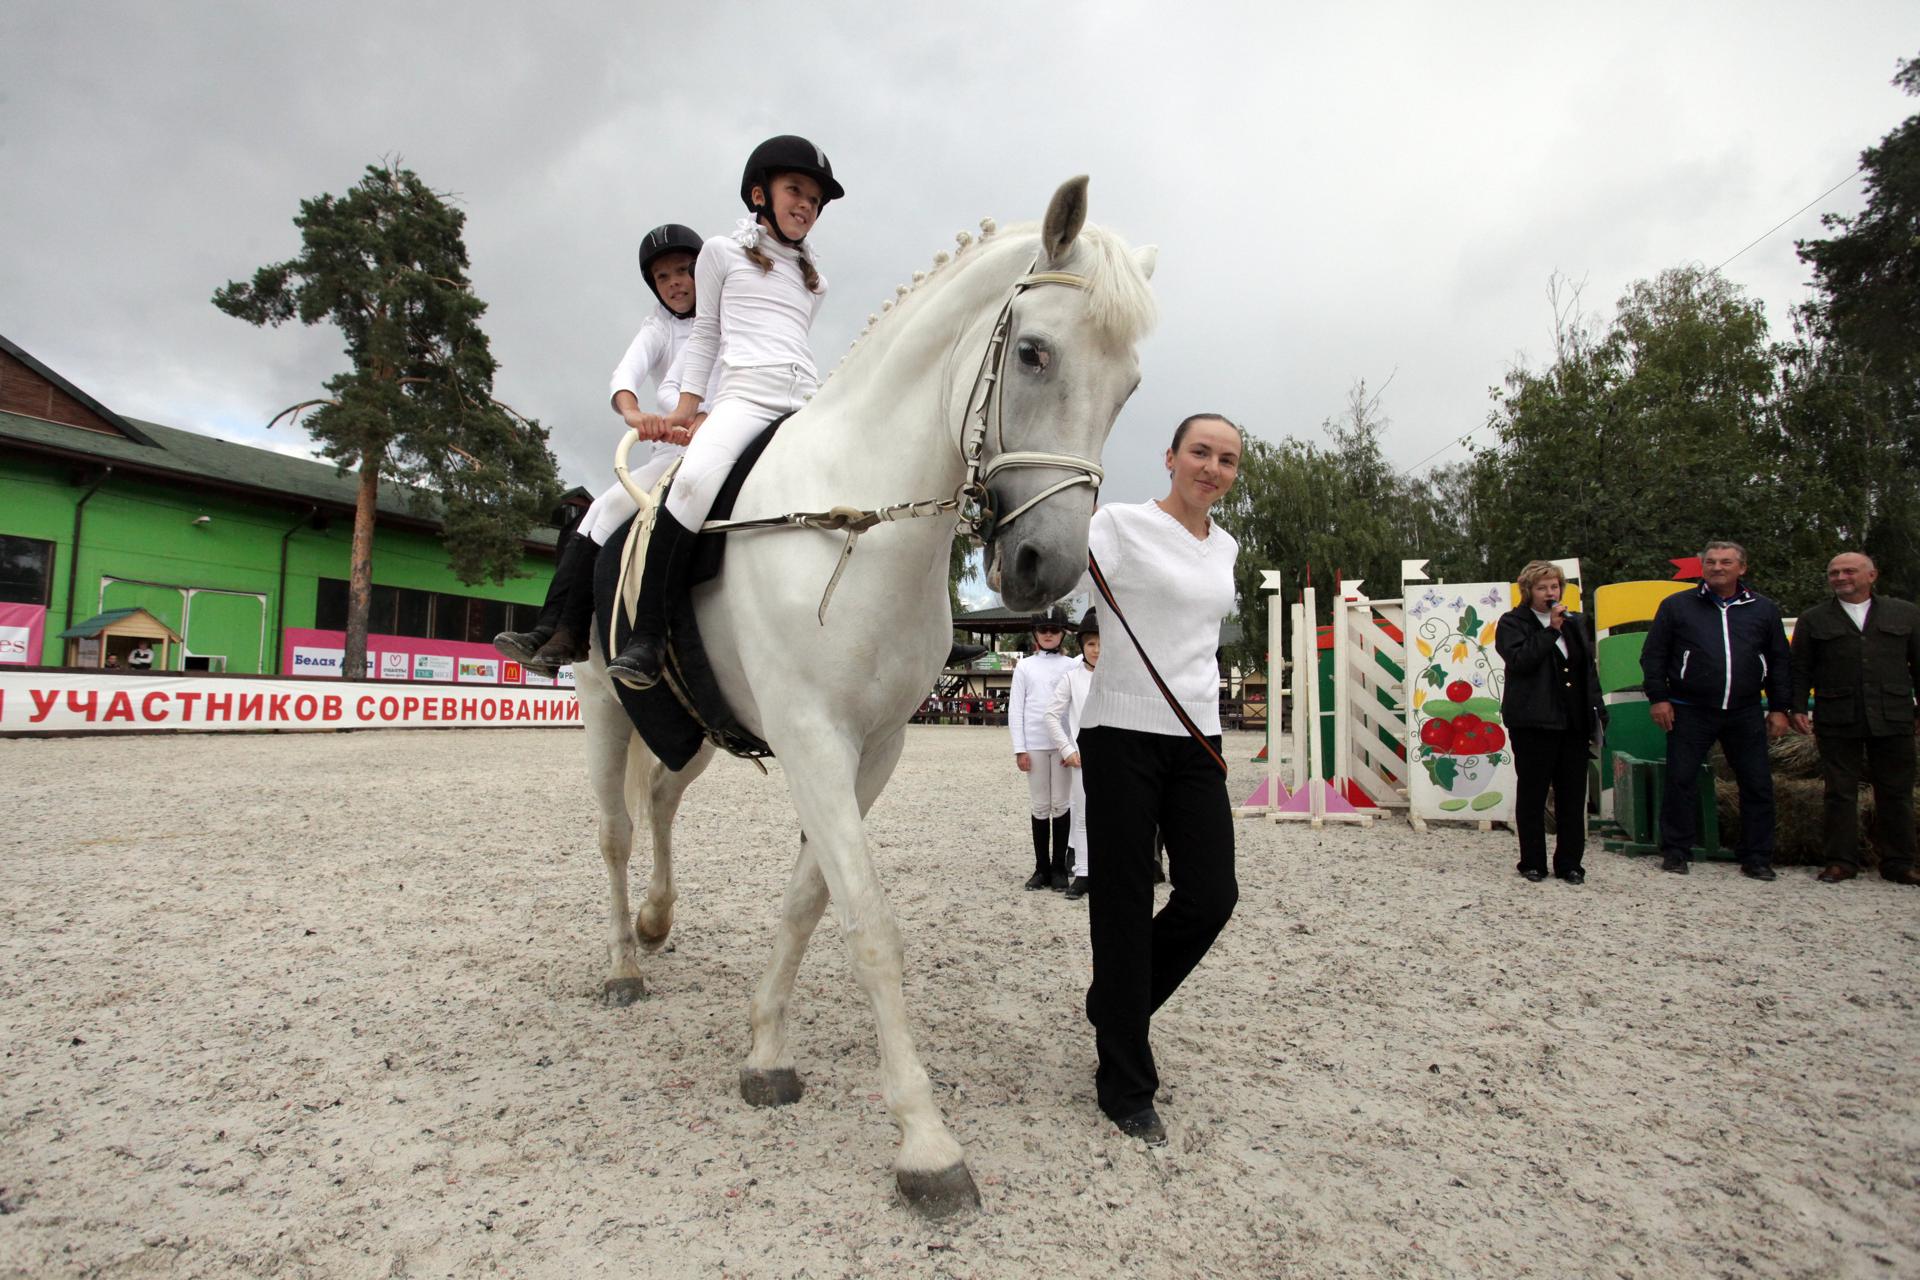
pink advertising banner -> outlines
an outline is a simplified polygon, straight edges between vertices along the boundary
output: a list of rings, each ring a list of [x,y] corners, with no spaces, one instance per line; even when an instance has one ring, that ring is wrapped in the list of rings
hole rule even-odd
[[[573,688],[572,668],[562,668],[557,681],[543,678],[506,659],[488,645],[410,637],[369,634],[365,679],[387,681],[443,681],[467,684]],[[346,639],[343,631],[289,628],[284,633],[281,661],[283,674],[299,676],[338,676]]]
[[[8,603],[0,603],[0,664],[37,665],[41,663],[45,632],[46,610],[43,606]]]

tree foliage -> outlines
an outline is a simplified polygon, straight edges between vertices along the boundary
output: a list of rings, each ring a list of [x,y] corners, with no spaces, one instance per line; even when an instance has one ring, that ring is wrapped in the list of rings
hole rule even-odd
[[[1879,561],[1882,589],[1911,599],[1920,591],[1920,116],[1915,114],[1862,155],[1868,201],[1861,214],[1824,218],[1831,235],[1798,246],[1814,273],[1814,296],[1797,312],[1791,341],[1773,341],[1759,303],[1714,270],[1683,265],[1630,285],[1608,320],[1584,313],[1579,286],[1557,277],[1548,286],[1554,321],[1554,356],[1543,368],[1516,367],[1492,393],[1491,439],[1466,461],[1414,478],[1395,472],[1381,453],[1380,397],[1357,385],[1341,418],[1323,423],[1326,444],[1248,439],[1239,481],[1219,515],[1240,542],[1240,620],[1247,639],[1231,659],[1258,664],[1266,632],[1260,570],[1281,569],[1290,598],[1310,569],[1314,583],[1332,587],[1337,574],[1365,579],[1377,599],[1398,593],[1400,560],[1426,557],[1433,577],[1456,581],[1511,579],[1529,559],[1579,556],[1588,583],[1672,577],[1670,558],[1697,553],[1708,540],[1729,539],[1747,546],[1753,581],[1793,614],[1826,597],[1823,566],[1839,550],[1864,549]],[[1920,96],[1920,58],[1902,62],[1895,84]]]
[[[523,537],[550,512],[560,488],[545,429],[492,398],[496,365],[479,322],[487,307],[472,291],[462,231],[466,216],[411,171],[385,162],[370,167],[348,194],[304,200],[294,221],[303,241],[299,257],[259,268],[249,282],[230,282],[213,295],[217,308],[256,325],[332,323],[342,334],[350,367],[326,382],[327,396],[296,405],[276,417],[302,418],[326,456],[359,473],[346,659],[341,671],[358,674],[364,653],[375,503],[382,478],[393,478],[436,499],[453,568],[463,581],[502,580],[518,571]]]
[[[1814,271],[1815,294],[1796,315],[1797,340],[1787,354],[1783,429],[1797,454],[1819,458],[1800,478],[1810,496],[1818,497],[1835,543],[1867,551],[1881,564],[1883,588],[1911,597],[1920,587],[1920,114],[1910,116],[1861,157],[1867,200],[1858,216],[1827,215],[1822,222],[1834,235],[1798,243],[1799,255]],[[1893,82],[1910,95],[1920,96],[1920,58],[1903,61]]]

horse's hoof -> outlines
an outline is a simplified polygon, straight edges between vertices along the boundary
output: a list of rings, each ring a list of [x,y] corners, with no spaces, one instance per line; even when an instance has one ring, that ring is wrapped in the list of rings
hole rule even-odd
[[[672,916],[669,912],[655,930],[655,926],[647,918],[647,913],[644,909],[636,914],[635,927],[637,941],[643,950],[650,953],[657,953],[665,946],[671,934],[673,923]]]
[[[944,1218],[961,1211],[980,1208],[981,1199],[973,1178],[964,1163],[957,1163],[946,1169],[934,1172],[896,1171],[897,1186],[907,1205],[922,1216],[932,1219]]]
[[[739,1075],[741,1097],[749,1104],[756,1107],[770,1107],[788,1105],[798,1101],[804,1092],[804,1084],[794,1068],[757,1069],[741,1068]]]
[[[635,977],[606,980],[603,984],[602,1000],[608,1007],[626,1007],[646,998],[649,994],[642,978]]]

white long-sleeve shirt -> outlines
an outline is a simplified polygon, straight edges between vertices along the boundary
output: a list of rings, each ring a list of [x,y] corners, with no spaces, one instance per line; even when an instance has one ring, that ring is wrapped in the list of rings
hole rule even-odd
[[[1045,721],[1046,710],[1057,682],[1065,677],[1074,662],[1056,649],[1035,651],[1019,661],[1014,670],[1009,708],[1009,722],[1015,754],[1053,749]]]
[[[611,376],[609,395],[611,400],[623,391],[633,394],[643,408],[649,403],[643,389],[649,381],[653,382],[658,412],[666,413],[677,407],[679,392],[676,364],[691,336],[695,322],[694,317],[680,318],[657,302],[654,309],[646,318]]]
[[[1077,754],[1078,728],[1094,672],[1094,668],[1087,668],[1083,656],[1072,659],[1072,666],[1056,684],[1045,713],[1045,722],[1050,743],[1063,757]]]
[[[712,237],[704,243],[695,267],[696,313],[682,369],[681,390],[712,400],[710,392],[715,372],[776,365],[798,365],[816,382],[817,374],[807,335],[827,291],[824,276],[817,294],[807,288],[798,264],[798,252],[761,230],[753,219],[743,219],[733,235]],[[745,256],[748,244],[755,244],[773,260],[773,270],[764,272]]]
[[[1190,719],[1206,735],[1220,734],[1218,649],[1220,621],[1233,611],[1235,599],[1233,572],[1238,543],[1213,520],[1206,539],[1198,539],[1152,501],[1140,504],[1108,504],[1097,509],[1090,526],[1089,545],[1134,633]],[[1078,729],[1102,726],[1173,735],[1187,733],[1149,675],[1127,630],[1103,616],[1103,648]]]

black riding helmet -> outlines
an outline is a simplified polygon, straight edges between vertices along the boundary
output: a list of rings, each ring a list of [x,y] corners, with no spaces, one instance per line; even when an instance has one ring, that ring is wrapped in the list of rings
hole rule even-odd
[[[1098,636],[1100,631],[1097,613],[1095,607],[1089,607],[1082,617],[1078,625],[1078,633],[1083,639],[1088,636]]]
[[[781,135],[764,141],[750,154],[743,171],[741,197],[748,210],[755,214],[768,213],[767,223],[775,224],[770,209],[753,203],[752,192],[756,185],[765,190],[775,173],[794,172],[806,174],[819,183],[822,192],[821,209],[833,200],[845,195],[844,189],[834,178],[830,162],[823,151],[806,139],[795,135]],[[774,225],[772,233],[784,243],[793,243]]]
[[[639,250],[639,263],[644,280],[661,304],[665,304],[651,275],[651,267],[658,258],[671,252],[689,252],[697,257],[703,243],[697,232],[683,224],[662,224],[648,232],[641,242]],[[673,312],[683,320],[694,313],[690,310],[684,313]]]
[[[1058,604],[1053,604],[1046,611],[1032,615],[1031,625],[1036,630],[1043,626],[1059,627],[1063,632],[1072,632],[1074,628],[1064,608]]]

